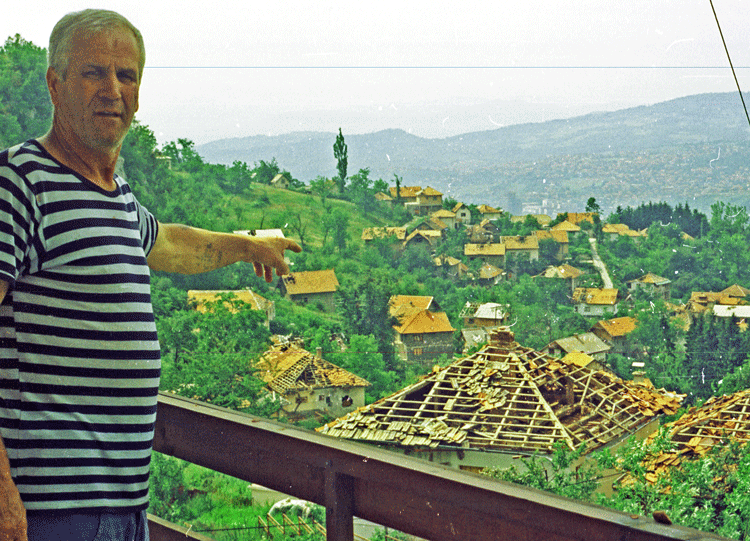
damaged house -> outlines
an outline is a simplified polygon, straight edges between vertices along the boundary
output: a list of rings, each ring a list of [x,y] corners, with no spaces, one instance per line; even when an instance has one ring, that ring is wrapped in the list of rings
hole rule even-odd
[[[336,416],[343,415],[365,404],[365,388],[371,384],[362,378],[323,359],[319,353],[315,355],[303,349],[290,345],[277,346],[265,353],[255,365],[257,377],[265,383],[269,391],[282,399],[282,411],[288,415],[304,416],[316,413],[323,413]]]
[[[323,434],[380,445],[411,455],[463,469],[476,470],[486,467],[508,467],[517,456],[551,452],[556,444],[562,443],[572,450],[586,444],[587,453],[605,446],[614,446],[631,436],[644,437],[657,429],[661,414],[675,414],[681,398],[658,392],[652,388],[621,380],[613,374],[566,362],[518,344],[507,326],[492,332],[490,343],[477,353],[453,362],[444,368],[437,367],[420,381],[396,393],[338,419],[318,429]]]
[[[704,456],[716,446],[725,446],[732,442],[746,444],[750,438],[750,390],[742,390],[729,395],[709,398],[701,407],[692,407],[684,416],[663,426],[667,438],[673,445],[662,451],[645,464],[646,472],[645,477],[648,482],[656,482],[659,476],[672,468],[679,467],[683,461],[698,459]],[[656,433],[649,437],[649,441],[653,441]]]

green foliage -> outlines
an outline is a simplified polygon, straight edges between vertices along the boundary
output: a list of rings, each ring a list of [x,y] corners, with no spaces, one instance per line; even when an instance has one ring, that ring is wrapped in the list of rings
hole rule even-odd
[[[348,147],[346,144],[340,127],[338,135],[333,146],[334,156],[337,161],[338,176],[336,177],[339,193],[343,194],[345,190],[347,174],[348,156]]]
[[[45,80],[46,68],[46,50],[33,44],[17,34],[8,38],[0,49],[0,150],[31,138],[43,135],[48,129],[51,121],[52,107]]]
[[[396,372],[387,368],[384,354],[379,351],[380,344],[372,334],[364,336],[355,334],[350,337],[348,349],[330,356],[332,362],[364,378],[372,385],[366,389],[366,402],[371,403],[398,390],[401,383]]]
[[[205,313],[194,311],[178,311],[157,321],[163,358],[161,389],[233,409],[260,415],[271,415],[279,406],[262,394],[264,384],[254,376],[251,367],[253,362],[267,346],[269,333],[262,323],[263,316],[243,303],[227,296],[220,301],[207,304],[209,310]]]
[[[374,351],[381,355],[385,366],[389,371],[395,369],[395,360],[392,342],[393,338],[393,331],[392,327],[395,322],[389,312],[389,299],[394,293],[390,272],[376,271],[368,275],[342,282],[338,294],[338,310],[345,329],[349,335],[370,336],[374,339],[376,346]]]
[[[575,451],[570,450],[563,442],[557,442],[551,455],[534,454],[530,457],[520,459],[521,465],[514,465],[506,469],[488,468],[482,473],[497,479],[513,482],[564,496],[586,501],[590,500],[594,492],[599,486],[599,479],[600,473],[598,464],[583,462],[582,457],[586,448],[581,447]]]
[[[747,447],[732,443],[725,445],[717,445],[705,456],[691,460],[683,459],[678,467],[669,468],[652,483],[647,480],[645,466],[662,452],[670,449],[672,445],[663,433],[651,443],[631,441],[625,449],[621,450],[613,461],[619,471],[628,474],[624,481],[617,486],[614,495],[610,498],[599,497],[598,503],[626,512],[649,516],[656,510],[664,511],[674,523],[735,539],[746,539],[750,518],[750,505],[746,497],[750,482],[750,454]]]

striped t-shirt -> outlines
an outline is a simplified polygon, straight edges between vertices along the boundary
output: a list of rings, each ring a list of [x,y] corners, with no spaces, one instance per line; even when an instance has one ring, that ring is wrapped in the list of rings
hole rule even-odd
[[[150,281],[146,258],[157,237],[157,221],[136,200],[126,182],[116,176],[117,190],[108,193],[52,158],[37,141],[32,140],[0,154],[0,278],[10,283],[9,292],[0,309],[0,431],[10,459],[11,472],[28,512],[70,510],[81,512],[112,510],[128,512],[147,507],[148,479],[160,370],[160,355],[150,297]]]

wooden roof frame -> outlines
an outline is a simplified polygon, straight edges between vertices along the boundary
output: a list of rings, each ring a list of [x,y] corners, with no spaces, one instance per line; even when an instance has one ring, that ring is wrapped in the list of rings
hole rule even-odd
[[[490,343],[480,351],[434,371],[420,381],[390,396],[357,410],[318,429],[322,433],[344,438],[409,447],[449,447],[518,452],[551,452],[556,443],[563,442],[570,450],[585,445],[588,452],[633,433],[661,413],[675,414],[681,398],[662,394],[650,388],[621,380],[613,374],[579,366],[517,344],[508,328],[503,326],[493,332]]]

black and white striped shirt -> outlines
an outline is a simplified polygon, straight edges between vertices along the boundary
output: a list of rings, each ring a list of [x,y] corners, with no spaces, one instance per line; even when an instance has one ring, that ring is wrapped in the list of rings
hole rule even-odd
[[[117,190],[106,192],[52,158],[36,141],[32,140],[0,154],[0,279],[10,282],[10,290],[0,309],[0,431],[10,459],[12,475],[28,511],[76,510],[93,512],[107,510],[130,511],[146,508],[148,500],[148,479],[160,370],[160,353],[151,305],[149,271],[145,260],[157,236],[157,221],[136,200],[127,184],[116,176]]]

